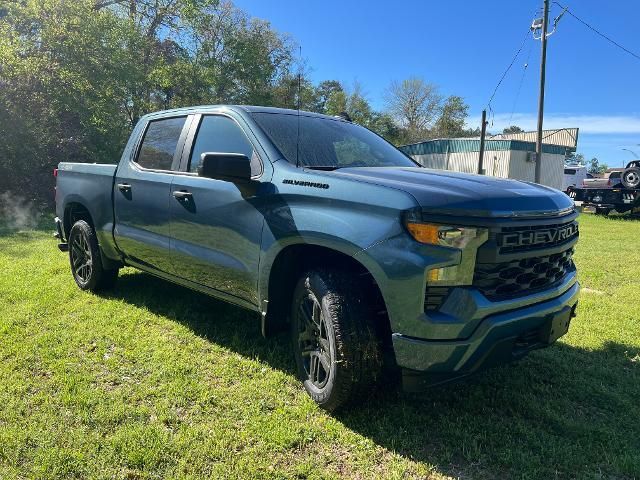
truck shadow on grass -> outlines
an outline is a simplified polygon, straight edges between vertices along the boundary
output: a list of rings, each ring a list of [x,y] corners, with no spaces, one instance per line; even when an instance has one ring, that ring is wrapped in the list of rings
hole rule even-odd
[[[408,395],[392,389],[377,394],[365,404],[333,415],[345,426],[371,439],[377,444],[406,458],[434,466],[437,471],[453,476],[490,478],[521,477],[539,478],[555,476],[575,478],[596,477],[637,478],[640,474],[640,352],[636,347],[609,342],[595,352],[573,347],[561,342],[548,349],[537,351],[518,363],[488,371],[464,382],[436,388],[419,395]],[[124,300],[186,325],[198,335],[248,357],[266,362],[273,367],[294,375],[295,370],[286,333],[267,340],[261,337],[257,315],[141,273],[122,274],[115,290],[105,296]]]

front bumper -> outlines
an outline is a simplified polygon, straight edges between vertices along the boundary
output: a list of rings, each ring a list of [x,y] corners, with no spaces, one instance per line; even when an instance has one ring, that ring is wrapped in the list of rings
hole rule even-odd
[[[555,298],[521,308],[492,314],[483,319],[468,338],[455,340],[428,340],[411,337],[396,333],[392,337],[397,364],[403,368],[403,385],[405,390],[418,391],[435,384],[447,382],[469,375],[487,367],[517,359],[534,349],[545,347],[565,333],[570,318],[575,315],[575,310],[578,300],[579,284],[575,281],[565,292]],[[550,334],[552,327],[558,326],[558,318],[563,320],[563,331]]]

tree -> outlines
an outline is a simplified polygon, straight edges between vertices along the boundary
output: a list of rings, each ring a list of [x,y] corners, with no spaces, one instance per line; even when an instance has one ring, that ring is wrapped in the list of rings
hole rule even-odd
[[[428,130],[432,125],[441,109],[442,98],[438,91],[438,87],[417,77],[413,77],[400,82],[396,81],[391,82],[385,93],[385,102],[387,111],[400,125],[405,131],[407,141],[418,141],[424,139]]]
[[[604,173],[608,169],[608,165],[604,164],[600,164],[599,160],[595,157],[589,161],[588,168],[588,172],[592,174],[600,174]]]
[[[524,133],[524,130],[518,126],[514,125],[508,127],[503,129],[503,134],[511,134]]]
[[[315,95],[316,103],[313,110],[319,113],[327,113],[328,103],[331,96],[340,92],[344,92],[344,88],[340,82],[336,80],[326,80],[319,83],[315,90]]]
[[[468,115],[468,106],[460,96],[450,96],[445,101],[434,128],[436,136],[441,137],[460,137],[465,136],[465,122]]]

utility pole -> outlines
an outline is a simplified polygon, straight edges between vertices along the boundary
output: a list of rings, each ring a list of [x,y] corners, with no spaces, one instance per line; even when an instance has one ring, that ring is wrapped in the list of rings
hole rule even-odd
[[[480,139],[479,157],[478,170],[477,174],[484,174],[484,153],[485,147],[486,127],[487,123],[486,118],[486,110],[483,110],[482,113],[481,134]]]
[[[536,183],[540,183],[541,179],[542,147],[543,118],[544,114],[545,73],[546,69],[546,59],[547,37],[549,10],[549,0],[543,0],[543,7],[544,10],[543,17],[541,40],[542,45],[541,50],[540,85],[538,116],[538,124],[536,144],[535,180]]]

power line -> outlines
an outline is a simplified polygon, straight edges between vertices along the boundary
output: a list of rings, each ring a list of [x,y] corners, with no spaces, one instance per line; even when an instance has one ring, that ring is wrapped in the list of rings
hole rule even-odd
[[[496,94],[498,89],[509,71],[511,69],[522,50],[530,33],[529,29],[528,29],[519,48],[516,53],[511,62],[507,68],[504,72],[497,84],[486,106],[491,110],[491,103]]]
[[[608,36],[577,16],[567,7],[565,7],[556,1],[552,2],[567,11],[566,12],[585,26],[597,34],[611,43],[637,59],[640,60],[640,56],[612,39]]]
[[[512,110],[510,115],[509,122],[511,125],[512,120],[519,98],[523,84],[525,76],[527,71],[532,50],[533,43],[531,42],[525,63],[523,69],[521,77],[515,98],[512,106]]]

